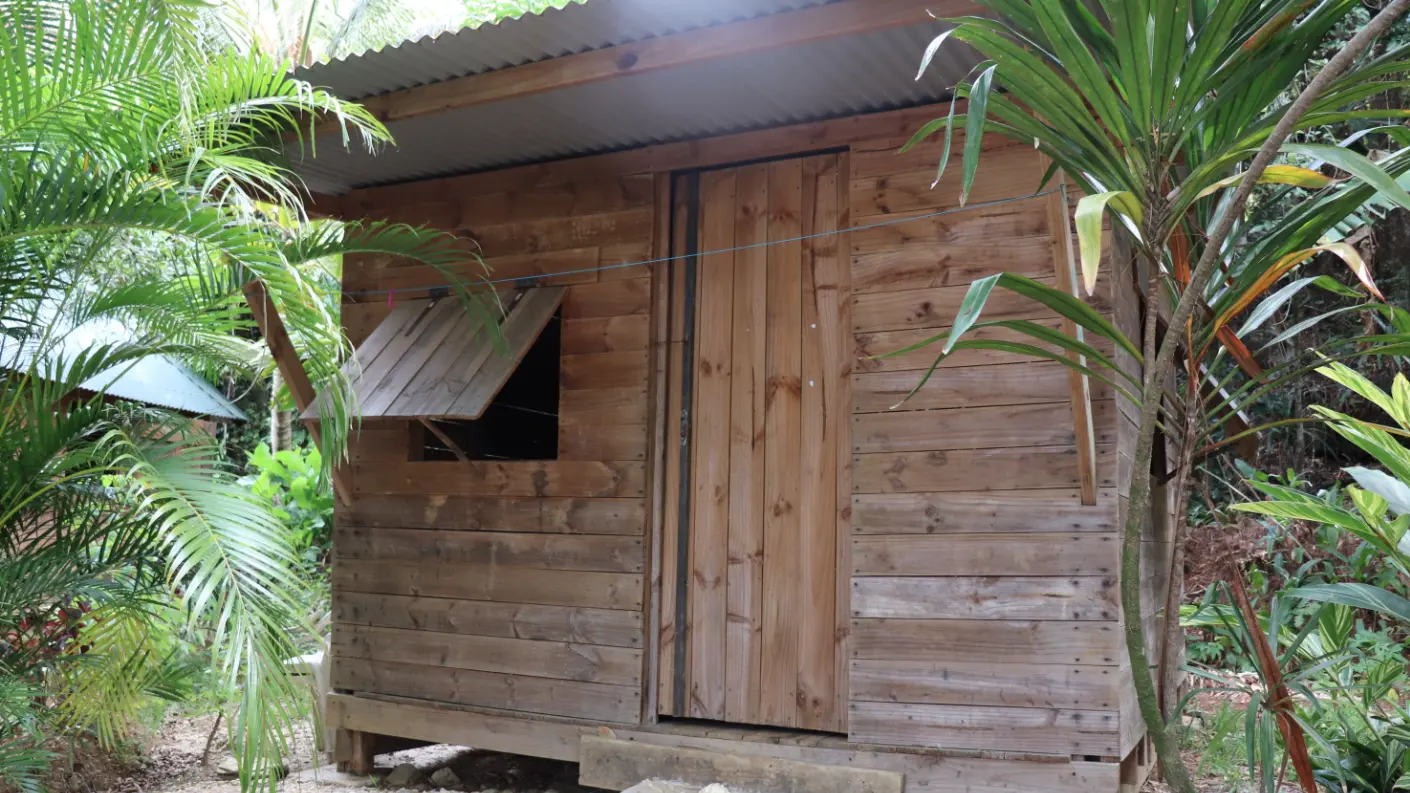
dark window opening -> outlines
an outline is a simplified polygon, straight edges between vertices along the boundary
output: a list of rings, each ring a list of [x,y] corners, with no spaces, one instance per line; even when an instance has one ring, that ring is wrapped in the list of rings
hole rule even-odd
[[[434,424],[471,460],[550,460],[558,457],[558,414],[560,383],[561,310],[548,323],[480,418],[476,420],[434,420]],[[413,424],[413,431],[423,435],[421,459],[428,461],[453,461],[460,458],[442,440],[419,424]]]

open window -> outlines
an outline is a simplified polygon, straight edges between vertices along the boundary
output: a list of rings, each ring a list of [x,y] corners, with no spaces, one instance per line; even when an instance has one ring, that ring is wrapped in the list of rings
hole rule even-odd
[[[559,360],[561,347],[560,308],[565,291],[564,287],[539,287],[504,295],[503,347],[497,350],[491,329],[484,327],[483,318],[466,311],[460,301],[450,296],[434,300],[407,301],[396,307],[358,348],[346,371],[353,384],[360,414],[365,418],[397,418],[414,420],[410,454],[415,459],[437,460],[552,459],[557,457],[558,428]],[[303,416],[317,418],[317,402]]]

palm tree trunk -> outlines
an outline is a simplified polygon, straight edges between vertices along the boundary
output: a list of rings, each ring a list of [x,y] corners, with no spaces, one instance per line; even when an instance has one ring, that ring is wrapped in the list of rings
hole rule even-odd
[[[276,367],[271,378],[270,391],[270,438],[269,443],[272,452],[291,449],[292,445],[292,421],[290,411],[279,409],[278,395],[283,383],[282,376]]]

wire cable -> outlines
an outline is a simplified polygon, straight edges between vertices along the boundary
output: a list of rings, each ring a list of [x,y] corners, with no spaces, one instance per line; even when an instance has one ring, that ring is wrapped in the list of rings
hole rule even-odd
[[[772,240],[690,254],[683,254],[645,260],[521,276],[477,281],[474,285],[493,285],[592,273],[669,262],[694,257],[703,257],[807,240],[827,236],[839,235],[980,209],[1022,201],[1058,193],[1061,189],[1053,189],[1026,195],[1001,199],[909,217],[897,218],[845,229],[840,229],[778,240]],[[397,291],[413,293],[446,287],[444,283],[435,285],[359,290],[346,290],[341,293],[345,296],[383,294],[391,295]]]

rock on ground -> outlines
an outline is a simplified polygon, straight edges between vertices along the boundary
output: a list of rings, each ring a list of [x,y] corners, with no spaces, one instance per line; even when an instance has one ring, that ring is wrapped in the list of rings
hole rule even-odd
[[[447,767],[443,767],[433,772],[430,776],[430,782],[438,787],[445,788],[451,788],[460,786],[461,781],[457,774],[451,769]]]
[[[402,763],[393,768],[382,783],[388,787],[402,787],[416,784],[422,777],[422,772],[414,763]]]

